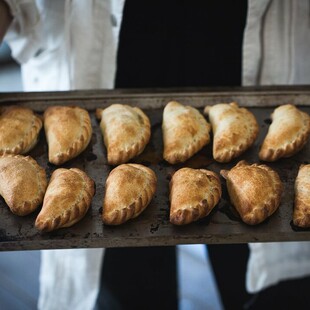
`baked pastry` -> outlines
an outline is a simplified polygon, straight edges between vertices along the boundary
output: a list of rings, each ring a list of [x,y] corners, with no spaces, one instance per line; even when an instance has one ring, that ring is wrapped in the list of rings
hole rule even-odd
[[[91,201],[95,193],[95,185],[93,180],[84,172],[76,168],[67,169],[59,168],[54,171],[49,182],[44,199],[42,208],[35,221],[35,227],[42,231],[47,232],[64,227],[70,227],[82,219],[90,207]]]
[[[246,224],[253,225],[263,222],[266,218],[270,216],[278,209],[283,191],[283,185],[277,173],[269,167],[265,165],[254,164],[250,165],[244,161],[241,161],[229,171],[225,170],[221,170],[221,175],[227,180],[227,187],[231,202],[238,212],[241,218]]]
[[[5,154],[24,154],[30,151],[36,144],[38,140],[39,133],[42,127],[42,122],[40,118],[30,109],[25,107],[17,106],[9,106],[0,108],[0,155]]]
[[[171,101],[165,106],[163,114],[163,121],[162,125],[164,149],[163,156],[165,160],[171,164],[174,164],[184,162],[191,157],[211,141],[209,133],[211,129],[211,125],[207,122],[201,113],[196,109],[192,107],[183,105],[175,101]]]
[[[262,160],[272,162],[284,157],[285,158],[292,156],[302,149],[309,137],[310,133],[310,118],[308,114],[300,110],[291,104],[283,105],[275,109],[271,116],[272,121],[267,134],[259,152],[259,158]]]
[[[176,225],[181,225],[188,224],[201,218],[205,217],[209,214],[219,201],[222,193],[220,180],[216,173],[203,169],[182,168],[174,174],[170,182],[170,200],[171,204],[170,213],[170,222]]]
[[[306,165],[301,165],[299,169],[297,177],[295,183],[295,202],[293,216],[293,221],[294,225],[304,228],[310,228],[310,164]]]
[[[17,215],[22,216],[28,215],[32,212],[42,203],[47,185],[47,180],[45,170],[40,166],[37,163],[34,159],[28,156],[16,155],[9,154],[0,156],[0,194],[4,199],[6,203],[12,212]]]
[[[151,169],[139,164],[122,164],[111,171],[106,181],[106,190],[103,205],[102,219],[105,225],[118,225],[138,216],[149,204],[155,192],[157,179],[155,173]]]
[[[127,105],[117,104],[113,104],[105,109],[97,109],[96,113],[99,120],[101,119],[100,125],[104,140],[105,145],[107,149],[107,159],[109,164],[116,165],[128,162],[129,160],[143,152],[150,139],[151,133],[151,128],[149,119],[140,108]]]
[[[50,162],[56,165],[60,165],[79,155],[83,151],[85,150],[91,140],[92,132],[91,121],[88,112],[84,109],[78,107],[56,106],[51,106],[44,112],[44,125],[48,146],[48,152],[49,162]]]
[[[229,104],[223,103],[212,106],[208,106],[204,109],[204,113],[208,115],[212,126],[213,136],[213,157],[218,162],[224,163],[228,162],[242,154],[245,151],[253,144],[257,137],[259,131],[259,127],[254,115],[246,108],[239,108],[238,104],[234,102]]]

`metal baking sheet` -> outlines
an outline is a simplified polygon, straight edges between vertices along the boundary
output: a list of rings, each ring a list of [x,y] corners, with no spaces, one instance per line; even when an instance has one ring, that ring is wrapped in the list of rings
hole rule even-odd
[[[285,241],[310,241],[310,231],[298,229],[292,225],[292,217],[294,194],[293,186],[299,165],[303,163],[309,163],[310,142],[296,155],[291,158],[268,164],[279,173],[285,188],[279,210],[262,224],[255,226],[249,226],[241,222],[229,201],[225,181],[222,177],[223,196],[218,205],[208,217],[197,222],[181,227],[172,226],[169,221],[169,181],[174,171],[182,167],[205,168],[218,172],[222,169],[230,169],[240,160],[244,159],[251,163],[258,162],[258,151],[270,123],[270,114],[276,106],[287,103],[298,105],[303,110],[310,113],[310,87],[275,87],[220,89],[154,90],[134,90],[55,92],[51,93],[0,93],[0,105],[20,104],[31,108],[41,115],[49,105],[75,105],[87,108],[92,118],[93,133],[90,145],[81,155],[61,167],[77,167],[83,169],[96,182],[96,192],[90,209],[84,218],[74,226],[43,234],[35,229],[34,223],[39,210],[25,217],[19,217],[11,213],[1,197],[0,202],[0,250],[17,250],[71,248],[150,246],[203,243],[207,244]],[[144,212],[137,218],[117,227],[104,226],[101,220],[102,205],[106,178],[113,167],[109,166],[106,161],[106,153],[99,126],[94,113],[97,107],[106,107],[113,103],[124,103],[141,107],[150,118],[152,126],[152,136],[150,142],[143,153],[131,161],[143,164],[155,170],[158,180],[158,186],[154,199]],[[212,158],[212,142],[183,165],[170,165],[162,159],[163,146],[161,126],[163,107],[171,100],[177,100],[181,103],[194,106],[202,110],[205,105],[235,101],[248,108],[255,114],[260,126],[260,134],[252,148],[238,158],[227,164],[216,163]],[[48,178],[57,167],[48,163],[47,148],[44,132],[42,129],[39,143],[29,154],[46,170]]]

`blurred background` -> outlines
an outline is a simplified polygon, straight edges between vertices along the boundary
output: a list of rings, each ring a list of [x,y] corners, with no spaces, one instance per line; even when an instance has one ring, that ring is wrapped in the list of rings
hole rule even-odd
[[[207,255],[207,249],[205,245],[183,245],[178,247],[178,265],[179,287],[179,310],[199,310],[201,309],[221,310],[222,306]],[[0,309],[36,309],[39,292],[40,251],[15,251],[11,252],[0,252]],[[19,65],[11,58],[10,49],[4,42],[0,47],[0,92],[11,92],[22,91],[22,86]]]

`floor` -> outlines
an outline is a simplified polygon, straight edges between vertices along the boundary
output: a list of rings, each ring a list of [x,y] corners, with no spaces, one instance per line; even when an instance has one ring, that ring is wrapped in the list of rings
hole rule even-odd
[[[217,310],[222,310],[222,305],[217,290],[212,271],[208,262],[206,248],[204,245],[183,245],[178,247],[179,300],[179,310],[198,310],[202,309]],[[0,308],[5,310],[16,309],[36,309],[36,307],[39,291],[39,284],[38,279],[40,263],[40,251],[17,251],[15,252],[0,252]],[[20,91],[22,88],[19,66],[9,59],[9,50],[7,46],[2,45],[0,48],[0,92],[7,92]]]

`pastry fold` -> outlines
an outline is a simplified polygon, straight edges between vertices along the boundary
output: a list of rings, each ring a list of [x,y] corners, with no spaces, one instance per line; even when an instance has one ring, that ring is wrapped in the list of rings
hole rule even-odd
[[[104,143],[107,149],[107,159],[109,164],[113,165],[117,165],[128,162],[129,160],[143,152],[150,139],[151,133],[151,128],[149,119],[143,111],[139,108],[121,104],[113,104],[105,109],[97,109],[96,113],[97,118],[101,120],[100,125],[104,140]]]
[[[44,112],[44,125],[48,146],[48,157],[50,162],[56,165],[60,165],[76,157],[85,150],[91,140],[92,130],[90,116],[86,110],[78,107],[56,106],[51,106]]]
[[[174,164],[184,162],[200,150],[207,144],[210,142],[210,134],[211,126],[197,109],[190,106],[185,106],[175,101],[171,101],[165,106],[163,114],[163,121],[162,125],[164,149],[163,156],[165,160],[171,164]]]
[[[260,223],[273,214],[279,207],[283,190],[283,186],[278,174],[268,166],[264,165],[254,164],[250,165],[244,161],[241,161],[229,171],[225,170],[221,170],[221,175],[227,180],[227,187],[231,203],[235,207],[244,223],[251,225],[255,225]]]
[[[308,114],[302,111],[293,105],[287,104],[276,108],[271,116],[272,122],[259,152],[259,158],[262,160],[272,162],[282,158],[290,157],[300,151],[306,143],[310,134],[310,118]]]
[[[42,231],[47,232],[64,227],[70,227],[82,219],[85,215],[91,205],[91,201],[95,193],[95,185],[93,180],[84,172],[76,168],[67,169],[59,168],[54,171],[49,182],[44,199],[42,208],[35,221],[35,227]]]
[[[204,109],[204,113],[208,115],[212,126],[213,136],[213,158],[218,162],[224,163],[228,162],[242,154],[245,151],[253,144],[257,137],[259,131],[259,127],[255,117],[248,109],[239,107],[237,103],[233,102],[229,104],[225,103],[217,104],[213,106],[208,106]]]
[[[0,155],[5,154],[24,154],[30,151],[36,144],[38,140],[39,133],[42,127],[42,121],[31,109],[19,106],[9,106],[0,108]]]
[[[102,219],[105,225],[118,225],[138,216],[149,204],[156,190],[156,185],[157,179],[155,173],[151,169],[139,164],[122,164],[111,171],[106,181],[106,190],[103,205]]]
[[[295,200],[293,216],[293,221],[294,225],[304,228],[310,228],[310,164],[306,165],[301,165],[299,169],[298,174],[295,181]]]
[[[42,203],[47,185],[47,180],[45,170],[40,166],[37,163],[34,159],[28,156],[16,155],[9,155],[0,155],[0,194],[4,199],[6,203],[12,212],[17,215],[22,216],[28,215],[35,210]]]
[[[174,174],[170,182],[170,201],[171,205],[170,210],[170,222],[176,225],[182,225],[187,224],[207,216],[209,214],[219,201],[222,193],[220,180],[216,173],[203,169],[182,168]]]

